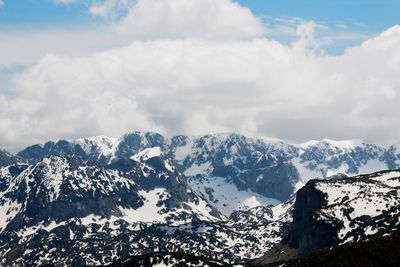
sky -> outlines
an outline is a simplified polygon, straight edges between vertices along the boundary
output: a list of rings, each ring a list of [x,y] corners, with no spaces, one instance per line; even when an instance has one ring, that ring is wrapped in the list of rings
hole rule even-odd
[[[298,143],[314,139],[362,139],[369,142],[389,144],[400,141],[399,95],[400,91],[400,31],[399,20],[400,0],[356,0],[154,0],[0,0],[0,146],[15,152],[28,145],[56,139],[69,139],[101,135],[117,136],[132,130],[155,131],[166,135],[183,134],[194,135],[222,132],[236,132],[252,136],[267,136]]]

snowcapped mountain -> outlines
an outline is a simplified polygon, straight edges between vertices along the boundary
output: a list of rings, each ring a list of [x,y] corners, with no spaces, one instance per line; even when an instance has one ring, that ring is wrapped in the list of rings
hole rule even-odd
[[[293,209],[293,219],[288,232],[282,240],[282,242],[260,259],[260,263],[268,263],[306,255],[323,248],[332,247],[352,241],[369,240],[400,233],[400,171],[383,171],[376,173],[341,179],[313,180],[307,183],[303,188],[298,191]]]
[[[116,139],[105,137],[98,137],[68,141],[62,140],[29,147],[17,154],[33,163],[44,156],[53,155],[63,156],[71,154],[105,165],[120,159],[129,158],[147,148],[160,147],[164,154],[172,160],[180,171],[186,175],[191,186],[220,208],[227,216],[235,209],[246,207],[253,207],[262,204],[276,204],[280,200],[286,200],[293,192],[294,187],[299,179],[297,172],[293,165],[280,155],[287,153],[295,153],[295,147],[281,143],[267,144],[260,140],[253,140],[237,134],[230,134],[210,135],[199,137],[175,136],[171,138],[166,138],[156,133],[149,133],[133,132]],[[214,191],[208,189],[217,184]],[[232,195],[236,196],[235,200],[228,197]]]
[[[31,146],[19,152],[18,155],[33,162],[37,161],[44,157],[52,155],[59,156],[75,155],[83,158],[88,159],[101,165],[107,165],[119,159],[129,158],[147,148],[160,147],[165,151],[166,145],[166,139],[161,135],[156,133],[146,132],[132,132],[123,135],[119,138],[112,138],[104,136],[99,136],[74,140],[66,140],[50,141],[43,144],[39,144]]]
[[[291,163],[281,156],[289,147],[280,147],[281,144],[266,144],[259,140],[249,139],[241,135],[231,134],[220,134],[193,138],[180,136],[179,141],[170,151],[171,156],[187,177],[192,188],[203,195],[224,214],[228,215],[235,210],[263,205],[276,204],[280,201],[287,200],[292,193],[294,186],[299,179],[297,171]]]
[[[265,138],[250,138],[237,134],[216,134],[192,137],[180,135],[168,138],[156,133],[144,132],[130,132],[118,138],[111,138],[103,136],[82,139],[51,141],[41,145],[36,145],[26,148],[17,154],[21,157],[35,163],[45,156],[53,155],[64,156],[73,154],[101,165],[106,165],[119,160],[131,157],[147,148],[160,147],[161,151],[173,162],[177,169],[188,177],[188,182],[192,188],[203,196],[227,216],[234,210],[253,207],[263,204],[274,204],[288,199],[292,193],[311,179],[342,175],[352,176],[387,169],[396,169],[400,167],[400,153],[399,146],[394,145],[387,149],[358,140],[336,141],[325,139],[321,141],[311,141],[300,145],[286,143],[282,141]]]

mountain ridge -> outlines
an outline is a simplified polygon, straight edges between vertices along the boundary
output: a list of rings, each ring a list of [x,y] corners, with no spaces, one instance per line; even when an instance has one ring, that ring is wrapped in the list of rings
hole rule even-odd
[[[40,145],[34,145],[21,151],[16,155],[31,162],[39,160],[44,156],[55,155],[61,156],[72,154],[94,161],[101,165],[107,165],[119,159],[131,157],[145,149],[153,147],[159,147],[166,157],[170,158],[179,170],[187,175],[191,184],[194,188],[198,179],[208,180],[209,187],[222,179],[216,179],[222,176],[224,184],[233,184],[236,193],[245,190],[262,195],[267,202],[269,197],[284,202],[299,187],[310,179],[327,177],[344,174],[350,176],[377,171],[384,169],[395,169],[400,167],[400,149],[395,145],[385,148],[358,140],[351,140],[337,141],[326,139],[319,141],[312,141],[297,145],[290,144],[280,140],[264,138],[250,138],[243,135],[233,133],[213,134],[193,137],[181,135],[170,137],[165,137],[157,133],[133,131],[125,134],[118,138],[111,138],[104,136],[71,140],[50,141]],[[210,190],[200,188],[205,196],[210,195],[209,200],[218,199],[222,205],[228,203],[224,196],[210,194]],[[260,169],[257,165],[260,160],[267,161]],[[271,177],[280,177],[275,182]],[[259,197],[259,203],[265,201]],[[246,205],[238,201],[239,206]]]

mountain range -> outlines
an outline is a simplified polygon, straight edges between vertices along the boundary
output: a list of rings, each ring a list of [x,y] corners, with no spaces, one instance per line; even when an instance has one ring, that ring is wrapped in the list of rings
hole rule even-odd
[[[250,138],[237,134],[218,134],[193,137],[181,136],[165,137],[156,133],[130,132],[118,138],[111,138],[103,136],[73,140],[52,141],[27,147],[15,155],[0,150],[0,201],[0,264],[7,266],[18,265],[23,266],[54,264],[73,266],[109,264],[131,256],[157,252],[183,252],[228,263],[246,263],[267,264],[305,256],[316,250],[360,240],[372,239],[399,233],[399,182],[400,150],[396,144],[386,148],[356,140],[346,141],[325,140],[296,144],[265,138]]]

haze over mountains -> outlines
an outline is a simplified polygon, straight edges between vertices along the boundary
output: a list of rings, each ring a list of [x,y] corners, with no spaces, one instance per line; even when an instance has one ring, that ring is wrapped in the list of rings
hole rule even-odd
[[[191,137],[181,135],[169,137],[149,132],[130,132],[116,139],[103,136],[74,140],[51,141],[25,148],[15,156],[1,151],[0,188],[0,257],[2,265],[25,264],[31,265],[56,264],[77,266],[106,264],[132,256],[158,251],[165,252],[183,252],[229,262],[244,262],[262,257],[256,262],[267,263],[307,255],[312,251],[356,240],[363,240],[399,232],[399,171],[381,171],[400,168],[400,152],[396,145],[385,148],[359,141],[339,141],[325,140],[296,145],[277,140],[251,138],[237,134],[220,134]],[[382,172],[364,176],[346,177],[378,171]]]

